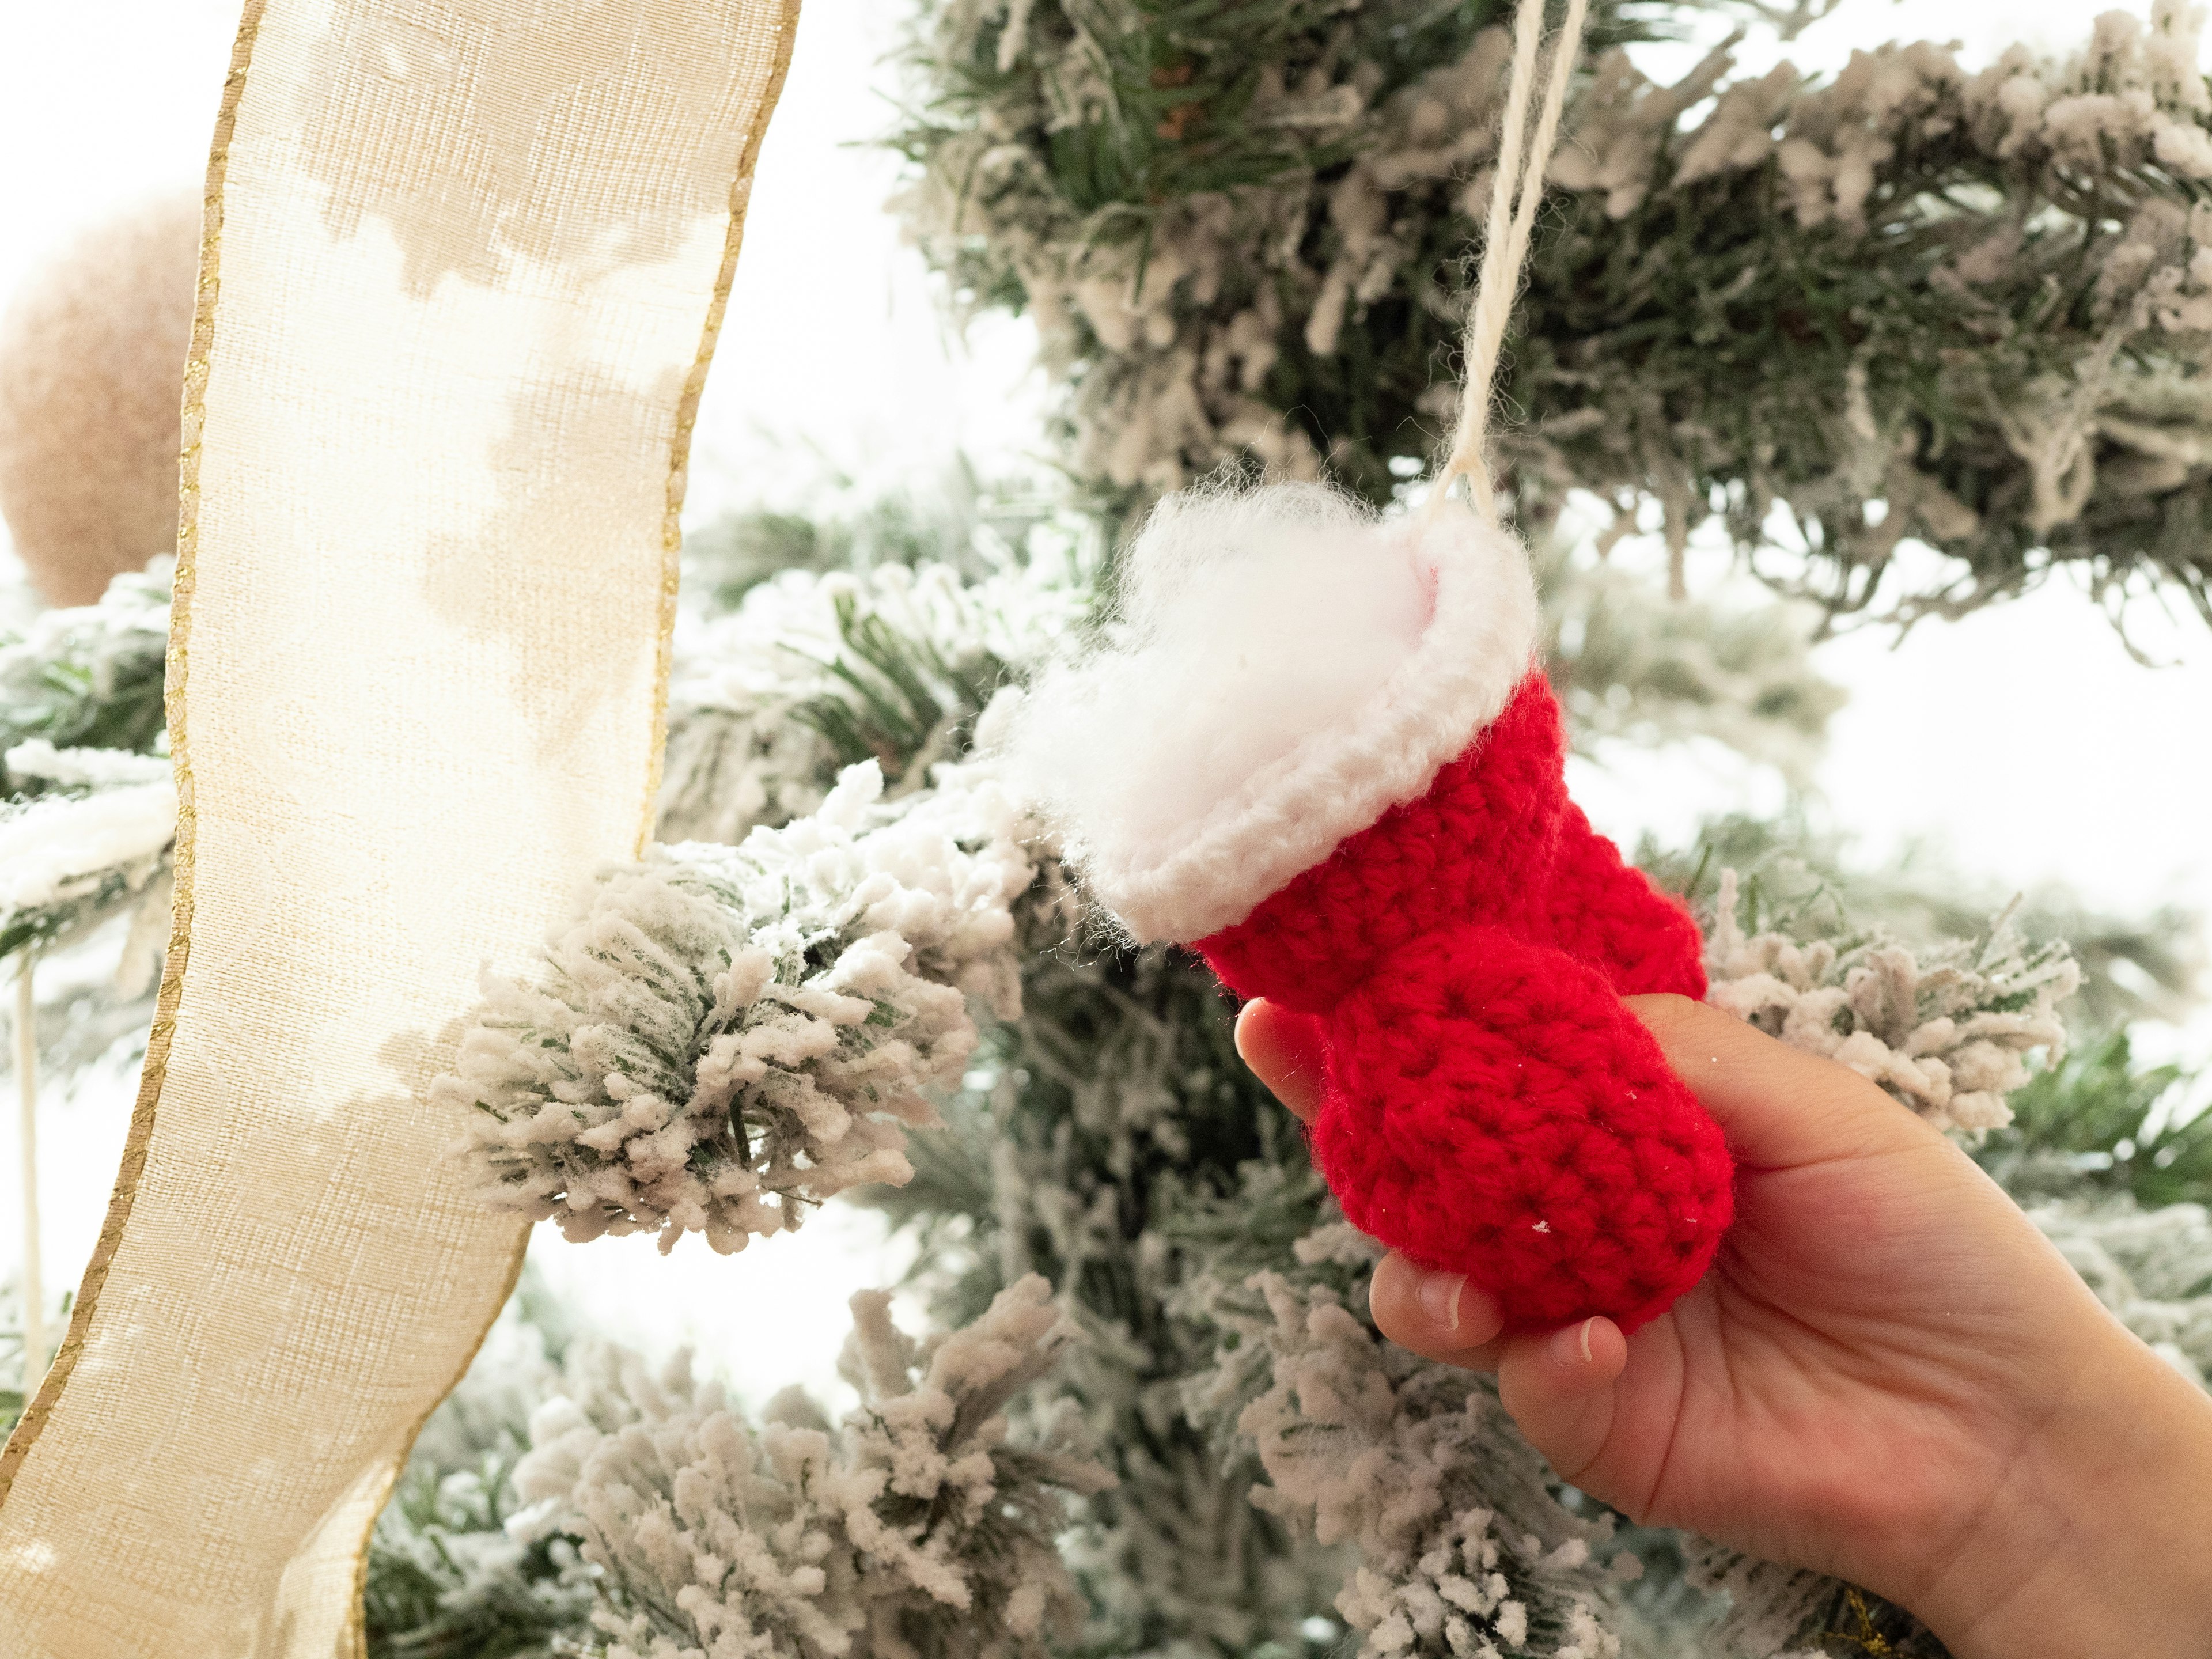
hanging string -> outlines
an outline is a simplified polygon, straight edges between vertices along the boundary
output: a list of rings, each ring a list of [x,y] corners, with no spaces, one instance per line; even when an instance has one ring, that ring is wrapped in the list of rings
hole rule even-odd
[[[1431,496],[1431,511],[1437,510],[1459,477],[1468,477],[1471,504],[1488,524],[1498,522],[1488,455],[1488,436],[1497,366],[1516,296],[1586,15],[1588,0],[1571,0],[1541,73],[1545,91],[1532,133],[1528,131],[1528,114],[1542,26],[1543,0],[1522,0],[1516,18],[1514,45],[1500,143],[1486,217],[1484,246],[1463,342],[1464,382],[1457,424]]]
[[[34,951],[27,946],[22,954],[18,974],[15,1026],[15,1067],[19,1088],[21,1170],[24,1234],[21,1288],[22,1360],[21,1391],[27,1401],[35,1391],[43,1374],[46,1358],[38,1201],[36,1140],[37,1068],[34,987]]]

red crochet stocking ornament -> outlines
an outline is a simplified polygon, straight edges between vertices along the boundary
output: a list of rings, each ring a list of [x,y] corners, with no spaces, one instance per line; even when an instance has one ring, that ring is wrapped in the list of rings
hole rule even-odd
[[[1701,1277],[1731,1216],[1731,1164],[1722,1136],[1620,998],[1644,991],[1704,995],[1700,934],[1687,913],[1624,861],[1566,795],[1559,709],[1534,659],[1538,612],[1524,554],[1515,538],[1462,511],[1388,522],[1315,485],[1173,497],[1157,510],[1125,562],[1119,614],[1089,656],[1043,674],[1022,718],[1015,752],[1089,890],[1135,939],[1194,943],[1227,987],[1312,1018],[1327,1061],[1312,1152],[1350,1220],[1426,1266],[1459,1271],[1498,1301],[1510,1331],[1547,1328],[1601,1313],[1631,1330],[1660,1313]]]

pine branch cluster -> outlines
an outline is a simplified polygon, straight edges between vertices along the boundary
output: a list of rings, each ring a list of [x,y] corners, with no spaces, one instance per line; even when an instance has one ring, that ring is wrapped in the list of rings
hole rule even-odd
[[[1062,1496],[1098,1490],[1111,1479],[1084,1454],[1079,1425],[1060,1418],[1033,1441],[1012,1435],[1008,1405],[1050,1370],[1066,1335],[1043,1280],[1031,1278],[1008,1287],[977,1320],[924,1346],[896,1329],[882,1291],[854,1297],[854,1330],[842,1370],[861,1399],[838,1429],[795,1389],[777,1396],[757,1429],[680,1353],[656,1370],[634,1355],[589,1344],[573,1352],[562,1387],[530,1419],[531,1449],[515,1468],[514,1489],[527,1505],[508,1528],[521,1540],[561,1533],[574,1537],[599,1596],[590,1622],[607,1659],[1041,1659],[1072,1626],[1077,1602],[1054,1543]]]
[[[939,1122],[928,1091],[956,1076],[977,1041],[969,999],[1003,1020],[1020,1012],[1012,905],[1036,877],[1022,808],[982,768],[940,768],[934,787],[882,807],[883,775],[873,760],[848,769],[816,812],[777,829],[758,827],[735,849],[689,842],[608,872],[587,892],[581,915],[552,938],[536,979],[487,978],[485,1003],[463,1033],[454,1070],[433,1082],[430,1098],[470,1125],[459,1147],[488,1203],[538,1219],[556,1218],[571,1240],[658,1230],[664,1252],[690,1231],[725,1254],[798,1224],[804,1211],[858,1183],[907,1179],[902,1130]]]
[[[1904,1615],[1829,1581],[1737,1559],[1692,1539],[1620,1527],[1551,1480],[1480,1383],[1398,1354],[1364,1323],[1365,1248],[1334,1215],[1292,1127],[1234,1058],[1226,1004],[1193,964],[1092,943],[1043,844],[971,750],[991,696],[1084,617],[1097,554],[1047,542],[1044,559],[922,567],[787,576],[751,588],[732,613],[687,624],[687,684],[710,686],[719,714],[760,730],[829,696],[853,724],[816,721],[774,791],[747,761],[712,781],[671,779],[744,840],[665,848],[597,882],[534,975],[495,985],[445,1092],[495,1193],[594,1231],[698,1229],[725,1246],[781,1227],[850,1182],[909,1180],[861,1188],[923,1240],[923,1281],[947,1329],[982,1316],[1014,1285],[1024,1330],[1054,1310],[1053,1358],[1000,1401],[1028,1445],[1080,1431],[1114,1484],[999,1462],[1029,1533],[1057,1545],[1022,1572],[1066,1571],[1042,1624],[1006,1589],[997,1522],[933,1535],[975,1587],[970,1613],[894,1573],[896,1615],[841,1608],[811,1636],[904,1653],[986,1641],[1122,1654],[1318,1654],[1349,1632],[1374,1653],[1642,1655],[1691,1638],[1711,1656],[1866,1628],[1901,1652],[1930,1651]],[[684,1380],[626,1361],[551,1363],[499,1344],[423,1444],[380,1530],[370,1577],[379,1655],[799,1650],[798,1626],[702,1568],[757,1548],[775,1562],[784,1510],[725,1503],[799,1418],[752,1429]],[[1783,1030],[1871,1066],[1918,1109],[1995,1121],[1973,1094],[2016,1103],[2018,1121],[1984,1131],[1979,1150],[2119,1316],[2185,1369],[2212,1365],[2212,1302],[2203,1287],[2204,1183],[2201,1125],[2171,1117],[2177,1079],[2106,1044],[2031,1078],[2021,1055],[2062,1036],[2051,1013],[2069,971],[2049,946],[1944,945],[1926,937],[1952,893],[1784,878],[1773,843],[1718,835],[1706,860],[1757,851],[1759,885],[1731,908],[1679,856],[1662,865],[1716,911],[1717,984]],[[1783,758],[1812,753],[1833,696],[1808,660],[1805,619],[1753,612],[1739,630],[1624,571],[1564,561],[1547,581],[1557,678],[1583,745],[1707,732]],[[608,1483],[594,1489],[601,1537],[519,1524],[532,1411],[583,1397]],[[65,762],[33,739],[29,763],[128,769],[127,755]],[[540,1458],[530,1502],[559,1495]],[[1876,938],[1893,911],[1917,937]],[[1838,892],[1878,913],[1853,922]]]
[[[522,1506],[512,1484],[515,1468],[529,1449],[526,1424],[562,1384],[556,1346],[542,1323],[511,1306],[493,1328],[468,1373],[426,1425],[371,1536],[364,1587],[364,1622],[375,1659],[549,1659],[586,1628],[596,1592],[574,1540],[560,1534],[521,1540],[507,1530]]]
[[[777,824],[818,807],[840,767],[875,760],[893,790],[925,781],[931,763],[963,750],[992,692],[1080,615],[1088,598],[1080,574],[1094,559],[1074,528],[1057,524],[1033,526],[1018,558],[1001,544],[987,545],[969,561],[994,566],[971,582],[942,559],[884,563],[865,572],[792,570],[747,586],[730,610],[686,613],[678,620],[670,694],[669,734],[658,832],[663,839],[738,842],[755,823]]]
[[[1097,1492],[1110,1479],[1090,1456],[1080,1422],[1022,1410],[1023,1397],[1060,1360],[1070,1334],[1041,1279],[1011,1286],[976,1321],[918,1343],[894,1327],[883,1291],[854,1297],[854,1328],[841,1369],[860,1398],[838,1426],[799,1389],[785,1389],[754,1419],[680,1352],[661,1364],[559,1328],[526,1282],[466,1376],[425,1428],[370,1543],[365,1609],[371,1659],[1040,1659],[1076,1615],[1072,1585],[1053,1545],[1070,1497]]]
[[[1769,819],[1730,813],[1705,820],[1691,845],[1675,848],[1647,835],[1637,847],[1635,862],[1697,906],[1718,909],[1718,872],[1735,869],[1747,924],[1753,931],[1780,930],[1802,941],[1838,940],[1871,931],[1927,949],[1980,935],[1994,915],[2008,912],[2013,927],[2031,951],[2063,940],[2074,960],[2081,981],[2066,1011],[2070,1023],[2087,1033],[2116,1032],[2139,1020],[2179,1021],[2196,1006],[2203,956],[2201,919],[2180,905],[2166,904],[2146,913],[2122,914],[2090,905],[2063,884],[2046,883],[2025,891],[1996,884],[1962,867],[1943,849],[1913,844],[1870,868],[1846,834],[1811,825],[1801,803]]]
[[[1612,1518],[1575,1510],[1539,1455],[1519,1437],[1492,1391],[1473,1374],[1423,1361],[1385,1341],[1364,1317],[1364,1278],[1381,1253],[1340,1221],[1324,1224],[1292,1246],[1291,1273],[1266,1269],[1239,1281],[1202,1276],[1187,1287],[1182,1305],[1212,1327],[1221,1346],[1216,1367],[1189,1380],[1186,1397],[1194,1415],[1211,1418],[1254,1449],[1265,1478],[1252,1501],[1328,1545],[1349,1544],[1358,1558],[1334,1607],[1359,1638],[1362,1659],[1398,1655],[1481,1659],[1537,1650],[1564,1659],[1618,1659],[1623,1649],[1612,1617],[1615,1587],[1643,1575],[1638,1556],[1614,1549]]]
[[[2190,1115],[2185,1068],[2171,1063],[2144,1067],[2136,1062],[2130,1036],[2122,1029],[2039,1073],[2009,1097],[2014,1133],[1982,1151],[1982,1162],[2016,1196],[2127,1196],[2146,1208],[2212,1204],[2212,1111]]]
[[[97,605],[42,611],[21,633],[0,635],[0,750],[11,750],[29,739],[43,739],[58,748],[119,750],[137,754],[155,753],[165,728],[164,683],[173,559],[166,556],[155,559],[143,573],[119,575]],[[8,793],[23,793],[27,781],[10,773],[4,780]]]
[[[2029,946],[2002,915],[1978,941],[1954,940],[1922,951],[1878,933],[1831,939],[1774,927],[1747,936],[1742,917],[1754,902],[1740,898],[1735,871],[1723,873],[1708,940],[1709,1002],[1793,1046],[1835,1061],[1868,1078],[1938,1128],[1977,1133],[2003,1127],[2012,1120],[2006,1097],[2031,1081],[2028,1057],[2063,1058],[2067,1034],[2059,1007],[2080,987],[2081,971],[2063,944]]]

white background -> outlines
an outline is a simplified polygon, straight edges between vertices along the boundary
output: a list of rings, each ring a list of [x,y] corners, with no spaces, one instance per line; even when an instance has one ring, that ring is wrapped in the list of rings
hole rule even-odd
[[[1820,647],[1821,667],[1851,690],[1819,776],[1823,812],[1858,834],[1864,856],[1932,839],[1966,870],[2010,885],[2064,878],[2093,900],[2125,908],[2176,900],[2212,912],[2212,857],[2207,854],[2207,733],[2212,733],[2212,635],[2195,616],[2138,604],[2129,619],[2135,643],[2168,666],[2141,667],[2063,578],[2025,599],[1905,640],[1865,633]],[[693,516],[788,483],[794,449],[815,448],[842,466],[928,475],[961,447],[987,463],[1033,446],[1044,389],[1027,369],[1026,325],[998,319],[948,339],[927,276],[882,210],[897,163],[866,143],[893,125],[888,78],[878,65],[912,0],[807,0],[787,89],[765,143],[726,329],[700,424]],[[236,0],[0,0],[1,297],[71,231],[157,191],[196,189],[236,20]],[[750,1395],[825,1375],[843,1328],[843,1296],[896,1273],[900,1257],[866,1215],[831,1208],[801,1233],[720,1260],[690,1238],[665,1261],[641,1238],[571,1248],[542,1229],[532,1258],[587,1324],[655,1348],[692,1340]],[[98,1229],[127,1116],[130,1079],[113,1078],[46,1101],[41,1116],[44,1237],[49,1289],[73,1284]],[[1789,50],[1801,64],[1823,65],[1937,18],[1977,64],[2014,38],[2058,51],[2086,34],[2092,9],[2064,0],[1962,0],[1938,9],[1854,0]],[[1773,781],[1675,751],[1575,781],[1602,828],[1628,841],[1647,826],[1679,837],[1702,813],[1773,801]],[[13,1127],[0,1138],[0,1279],[20,1260]],[[2212,1050],[2212,1022],[2149,1036],[2149,1048],[2197,1059]],[[1693,52],[1670,46],[1646,56],[1654,73],[1680,68]],[[1762,69],[1776,51],[1754,47],[1746,65]]]

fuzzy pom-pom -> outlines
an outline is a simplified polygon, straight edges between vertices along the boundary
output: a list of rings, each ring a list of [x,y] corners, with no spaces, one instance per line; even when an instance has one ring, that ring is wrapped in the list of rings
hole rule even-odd
[[[161,198],[88,229],[15,295],[0,325],[0,504],[18,555],[40,592],[57,605],[85,605],[98,600],[112,578],[173,550],[177,528],[181,389],[194,306],[201,219],[197,194]]]
[[[1168,499],[1152,514],[1123,563],[1115,622],[1108,648],[1045,676],[1031,704],[1024,755],[1049,793],[1078,822],[1115,828],[1140,847],[1158,848],[1313,732],[1349,715],[1379,691],[1426,628],[1431,600],[1406,543],[1371,534],[1372,516],[1351,499],[1316,484],[1292,484],[1266,490],[1197,492]]]
[[[1536,607],[1524,552],[1510,536],[1466,514],[1387,520],[1322,485],[1291,483],[1186,491],[1156,507],[1124,559],[1114,608],[1085,654],[1047,670],[1035,683],[1014,736],[1013,773],[1046,811],[1093,892],[1134,939],[1194,939],[1230,924],[1391,806],[1416,797],[1474,732],[1498,714],[1529,665]]]

